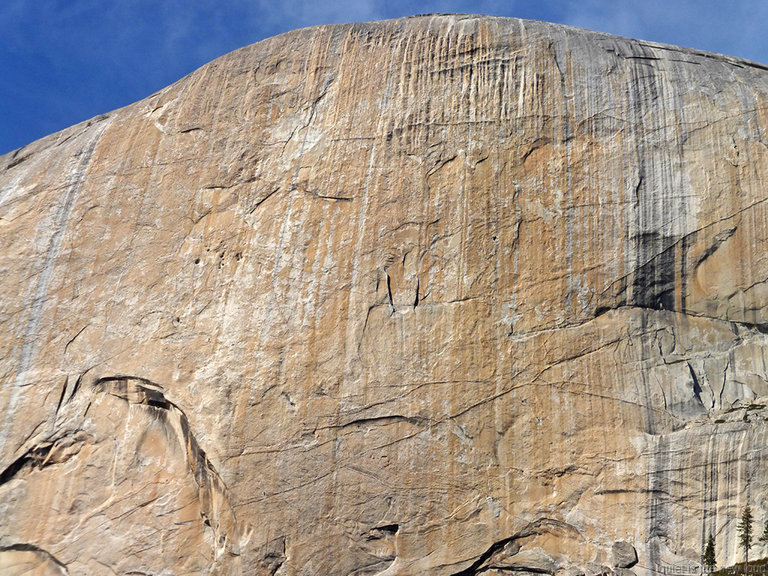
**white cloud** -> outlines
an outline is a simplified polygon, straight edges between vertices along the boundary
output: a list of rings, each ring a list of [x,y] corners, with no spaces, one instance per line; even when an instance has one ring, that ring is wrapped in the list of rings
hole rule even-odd
[[[760,60],[768,57],[768,43],[764,32],[768,19],[768,5],[741,0],[733,0],[729,2],[706,2],[690,0],[650,0],[634,3],[599,0],[583,0],[569,6],[564,23],[619,35],[679,45]]]

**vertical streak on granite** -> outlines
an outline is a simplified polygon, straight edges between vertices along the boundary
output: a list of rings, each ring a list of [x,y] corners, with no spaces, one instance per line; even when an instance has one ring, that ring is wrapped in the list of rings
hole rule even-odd
[[[0,429],[0,451],[4,450],[7,439],[2,431],[10,429],[10,421],[15,416],[20,396],[28,383],[28,372],[32,368],[36,351],[41,339],[40,328],[51,279],[56,265],[60,247],[69,222],[76,199],[93,157],[94,152],[102,134],[109,124],[107,120],[90,131],[93,133],[76,155],[78,159],[71,172],[67,174],[64,181],[72,183],[66,185],[52,222],[50,234],[39,269],[33,278],[34,290],[30,290],[31,295],[24,307],[29,310],[18,348],[15,375],[10,385],[7,404],[4,408],[3,425]]]

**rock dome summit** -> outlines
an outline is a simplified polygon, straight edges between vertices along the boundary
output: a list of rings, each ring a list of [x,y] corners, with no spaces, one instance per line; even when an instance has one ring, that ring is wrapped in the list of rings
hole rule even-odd
[[[528,574],[644,576],[697,572],[709,536],[714,536],[718,566],[742,561],[736,525],[749,502],[759,531],[768,515],[768,69],[736,58],[533,21],[481,16],[439,15],[302,29],[226,54],[145,100],[48,136],[0,159],[0,573],[92,575],[454,576]],[[768,556],[762,543],[749,556]]]

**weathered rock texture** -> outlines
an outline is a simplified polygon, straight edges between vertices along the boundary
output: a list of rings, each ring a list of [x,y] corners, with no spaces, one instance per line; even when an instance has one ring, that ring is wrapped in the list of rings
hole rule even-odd
[[[735,525],[748,498],[761,525],[768,515],[768,182],[768,72],[762,66],[733,58],[536,22],[473,16],[432,16],[375,23],[312,28],[283,35],[226,55],[144,101],[63,131],[0,158],[0,407],[0,568],[11,575],[36,565],[39,574],[491,575],[515,571],[565,574],[629,573],[697,563],[708,535],[715,534],[719,564],[740,560]]]

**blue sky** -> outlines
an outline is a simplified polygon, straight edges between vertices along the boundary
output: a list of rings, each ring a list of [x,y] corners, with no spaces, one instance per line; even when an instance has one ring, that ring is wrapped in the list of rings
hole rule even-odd
[[[768,63],[768,2],[749,0],[479,0],[431,0],[413,1],[335,0],[0,0],[0,154],[13,150],[47,134],[143,98],[224,53],[289,30],[310,25],[371,20],[434,12],[481,13],[557,22],[625,36],[698,48]]]

